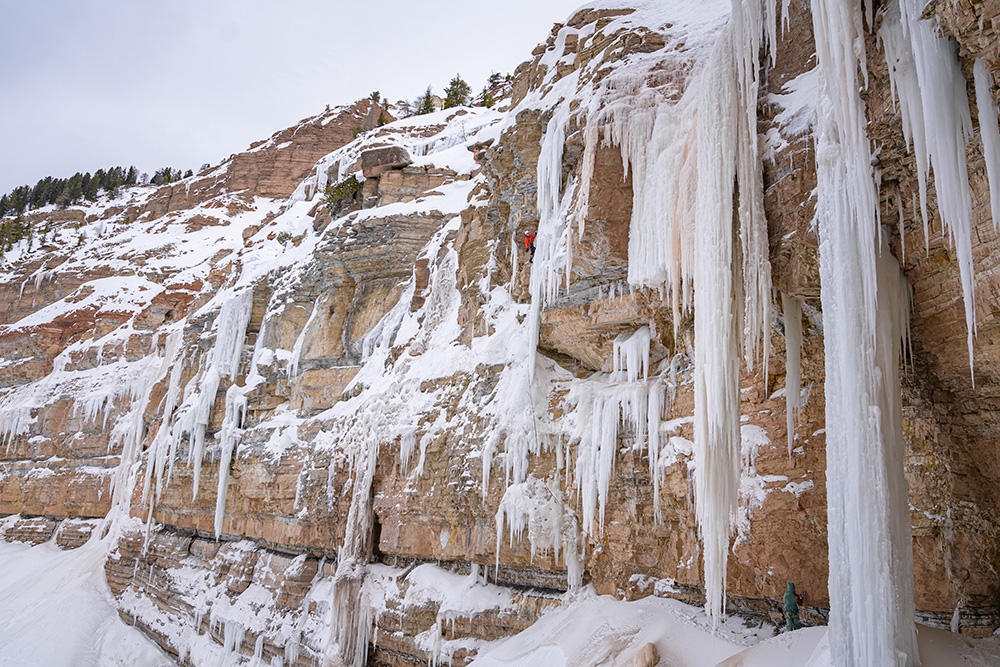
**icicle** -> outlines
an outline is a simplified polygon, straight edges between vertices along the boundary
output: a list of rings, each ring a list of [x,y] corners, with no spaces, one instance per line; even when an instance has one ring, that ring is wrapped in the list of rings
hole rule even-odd
[[[614,378],[619,381],[635,382],[641,379],[646,380],[648,373],[651,334],[648,326],[643,326],[631,334],[622,334],[615,338],[613,347],[614,369]]]
[[[972,135],[971,115],[966,92],[966,83],[958,60],[956,43],[935,33],[931,21],[921,20],[923,5],[915,0],[900,0],[890,6],[880,32],[891,77],[899,97],[905,132],[912,131],[926,232],[926,185],[927,165],[933,166],[938,207],[944,226],[955,248],[963,290],[967,331],[967,345],[973,385],[973,348],[976,329],[972,248],[972,205],[966,158],[966,139]]]
[[[733,188],[736,172],[735,157],[731,148],[737,141],[737,92],[734,77],[732,40],[723,37],[719,41],[705,75],[711,83],[706,89],[698,115],[699,152],[695,252],[695,432],[695,504],[703,550],[707,613],[716,625],[723,614],[729,540],[736,511],[740,477],[739,388],[740,364],[740,340],[735,302],[737,295],[732,268],[737,256],[733,225]]]
[[[794,437],[801,407],[801,356],[802,338],[801,305],[797,298],[782,293],[781,298],[784,321],[786,352],[786,379],[785,384],[787,446],[789,463],[791,466]]]
[[[768,16],[761,16],[761,2],[733,0],[732,25],[733,45],[739,98],[738,107],[744,113],[738,114],[736,144],[737,148],[736,175],[739,185],[739,225],[742,272],[743,310],[741,314],[743,331],[744,357],[748,370],[753,370],[756,361],[762,360],[764,364],[763,375],[767,376],[767,363],[770,353],[770,321],[771,281],[768,232],[763,203],[763,181],[757,131],[757,117],[760,65],[758,56],[765,26],[771,46],[771,58],[773,63],[775,48],[774,24],[774,0],[768,0]]]
[[[180,382],[183,371],[183,360],[179,354],[183,337],[183,329],[187,320],[182,320],[177,329],[169,334],[163,359],[165,364],[171,368],[167,391],[162,404],[160,425],[148,449],[144,486],[142,498],[149,508],[147,522],[152,518],[153,507],[158,499],[165,470],[168,466],[172,469],[176,441],[172,434],[171,425],[180,394]]]
[[[864,38],[859,6],[828,0],[818,0],[812,4],[819,76],[819,100],[816,144],[818,189],[816,213],[820,240],[820,268],[826,354],[826,417],[828,513],[831,612],[829,631],[833,665],[918,665],[913,613],[911,544],[903,524],[909,525],[902,461],[898,377],[898,328],[899,266],[890,280],[886,266],[895,262],[884,245],[880,253],[875,218],[876,202],[870,150],[857,73]]]
[[[205,450],[205,434],[221,381],[226,379],[232,382],[237,378],[252,307],[252,289],[245,289],[224,301],[216,321],[216,335],[215,344],[208,353],[201,378],[194,391],[185,396],[173,433],[175,442],[187,432],[191,446],[188,463],[192,465],[194,473],[192,498],[196,497],[199,489],[201,468]],[[227,413],[223,420],[232,423],[232,416]],[[189,387],[195,384],[193,379]]]
[[[900,253],[901,251],[900,263],[905,266],[906,260],[906,247],[905,224],[904,211],[901,196],[897,189],[896,196],[896,204],[898,216],[898,232],[900,240]]]
[[[530,548],[530,556],[532,563],[537,553],[553,552],[554,560],[558,561],[560,548],[564,540],[564,515],[568,509],[564,504],[557,485],[549,486],[542,480],[529,475],[525,482],[508,487],[500,503],[495,517],[497,544],[496,567],[499,567],[499,547],[501,543],[504,523],[509,524],[509,542],[512,547],[515,539],[520,540],[527,529]],[[568,526],[575,533],[576,526]]]
[[[568,104],[559,104],[554,111],[543,137],[537,168],[539,225],[536,240],[536,250],[530,278],[531,306],[527,320],[529,353],[531,357],[528,362],[529,377],[534,378],[534,349],[537,343],[542,309],[545,303],[556,297],[563,273],[570,271],[566,262],[566,246],[569,237],[566,216],[571,196],[564,196],[562,192],[562,159],[566,128],[569,118]]]
[[[595,522],[594,513],[597,509],[599,518],[596,522],[600,536],[603,536],[604,516],[610,478],[613,469],[614,457],[617,447],[617,439],[619,424],[619,406],[617,401],[598,394],[594,399],[590,421],[592,425],[589,442],[581,443],[577,464],[578,468],[577,480],[582,492],[583,522],[585,530],[594,530]]]
[[[123,514],[127,514],[131,502],[137,474],[136,468],[142,449],[142,442],[145,434],[144,417],[153,389],[166,375],[170,367],[170,358],[165,356],[161,360],[154,350],[144,371],[130,387],[131,405],[128,412],[116,420],[109,439],[109,447],[121,444],[121,459],[110,480],[113,507]],[[176,350],[180,343],[180,336],[170,336],[168,340],[168,348],[172,346]]]
[[[998,109],[993,93],[994,80],[982,61],[977,58],[974,64],[974,76],[979,125],[990,191],[992,217],[994,229],[1000,228],[1000,127],[998,127]]]
[[[373,501],[372,490],[379,448],[377,440],[371,438],[360,451],[356,452],[355,474],[351,503],[347,520],[344,543],[338,553],[338,563],[333,583],[333,598],[331,602],[331,632],[325,652],[329,655],[335,647],[340,658],[346,664],[362,666],[366,664],[369,638],[372,622],[372,609],[368,596],[363,590],[363,584],[368,571],[368,565],[372,552]]]
[[[601,96],[592,94],[586,116],[584,128],[584,151],[580,161],[579,187],[570,218],[570,224],[576,228],[578,238],[582,240],[584,236],[586,218],[589,206],[589,200],[592,180],[596,157],[596,153],[600,139],[600,116]],[[627,174],[627,163],[625,167]]]
[[[929,250],[929,220],[926,201],[927,197],[926,183],[929,166],[923,107],[920,101],[920,87],[912,51],[903,25],[898,2],[892,2],[888,6],[879,35],[884,47],[890,78],[890,86],[894,98],[899,100],[904,136],[909,147],[911,143],[916,163],[921,215],[923,224],[925,245]]]
[[[225,402],[225,416],[219,432],[220,446],[221,453],[219,467],[217,493],[214,521],[214,528],[216,539],[221,536],[232,458],[235,450],[243,433],[241,426],[245,416],[247,405],[247,399],[241,387],[232,384],[227,391]]]
[[[658,523],[662,521],[660,506],[660,496],[661,474],[659,466],[660,438],[660,426],[662,419],[662,411],[664,400],[664,386],[662,381],[653,381],[648,391],[647,424],[647,431],[649,472],[653,487],[653,498],[654,520]]]
[[[912,532],[905,467],[906,444],[903,437],[902,394],[899,371],[904,349],[909,341],[910,287],[897,261],[890,253],[887,241],[880,234],[881,246],[877,261],[879,300],[876,327],[876,357],[881,380],[879,401],[882,408],[878,413],[885,444],[885,468],[887,473],[889,528],[892,563],[890,567],[898,614],[898,634],[895,638],[896,652],[907,654],[915,665],[919,660],[914,624],[915,620]]]

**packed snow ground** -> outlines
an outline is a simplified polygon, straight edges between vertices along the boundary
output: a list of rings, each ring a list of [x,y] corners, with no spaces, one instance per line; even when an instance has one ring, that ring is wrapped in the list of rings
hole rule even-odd
[[[147,637],[121,620],[105,577],[104,564],[114,540],[95,538],[76,550],[61,551],[53,541],[36,546],[0,541],[0,660],[0,665],[7,667],[34,665],[53,667],[165,667],[176,664]]]

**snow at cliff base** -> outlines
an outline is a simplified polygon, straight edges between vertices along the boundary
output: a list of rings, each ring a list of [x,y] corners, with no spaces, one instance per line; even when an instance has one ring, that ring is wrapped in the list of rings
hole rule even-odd
[[[0,636],[0,665],[7,667],[36,665],[50,667],[163,667],[176,664],[141,632],[125,624],[119,616],[105,578],[104,563],[107,556],[107,546],[104,541],[93,539],[88,544],[71,551],[62,551],[52,542],[34,546],[0,541]]]

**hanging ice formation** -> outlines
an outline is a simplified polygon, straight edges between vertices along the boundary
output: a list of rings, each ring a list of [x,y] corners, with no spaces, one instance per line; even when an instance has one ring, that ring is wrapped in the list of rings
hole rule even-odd
[[[979,123],[984,155],[988,178],[991,202],[991,210],[994,229],[1000,228],[1000,126],[998,126],[998,108],[992,93],[994,82],[992,76],[981,60],[977,58],[974,64],[974,79]]]
[[[330,636],[325,651],[328,656],[336,651],[345,664],[358,665],[366,664],[369,640],[373,622],[371,604],[363,590],[373,546],[372,542],[373,508],[372,489],[379,447],[376,437],[372,437],[356,454],[354,490],[347,520],[344,543],[338,551],[338,561],[333,583],[333,598],[331,602],[331,617]]]
[[[502,498],[495,518],[497,545],[502,543],[505,519],[509,526],[509,537],[511,545],[527,531],[532,561],[538,552],[553,552],[554,560],[558,561],[561,548],[567,568],[567,585],[569,589],[577,589],[582,585],[583,567],[581,555],[578,550],[578,526],[570,508],[564,501],[556,479],[548,484],[530,475],[524,482],[510,485]],[[499,568],[499,547],[496,556],[496,567]]]
[[[785,388],[786,410],[786,423],[788,458],[791,463],[794,444],[794,437],[801,407],[801,378],[802,314],[800,300],[782,292],[781,296],[784,325],[786,349],[786,373]]]
[[[614,464],[620,426],[625,425],[632,435],[632,445],[640,451],[648,447],[650,475],[654,485],[654,514],[659,515],[658,491],[661,475],[658,465],[660,448],[659,428],[666,394],[663,378],[648,378],[650,335],[649,327],[642,327],[631,334],[623,334],[615,340],[613,356],[614,368],[610,376],[596,377],[572,389],[572,397],[578,406],[577,429],[572,438],[578,442],[575,472],[575,483],[580,496],[583,529],[592,535],[603,535],[604,516]]]
[[[898,370],[901,337],[906,319],[901,271],[877,233],[875,189],[865,115],[856,74],[865,47],[860,6],[817,0],[812,6],[819,75],[819,100],[816,142],[818,193],[816,215],[819,226],[826,374],[827,469],[830,618],[829,633],[833,665],[918,665],[915,633],[908,503],[902,463],[903,448]]]
[[[189,442],[188,462],[193,468],[192,498],[196,497],[200,486],[201,467],[205,452],[205,434],[220,385],[225,378],[231,384],[226,393],[223,420],[217,437],[220,443],[220,464],[214,524],[216,536],[221,534],[232,456],[242,435],[242,422],[245,416],[247,387],[234,385],[238,376],[252,308],[252,289],[245,288],[235,293],[227,292],[217,297],[222,303],[214,324],[216,340],[203,359],[200,373],[191,380],[183,393],[180,386],[184,363],[180,350],[180,342],[172,337],[181,335],[183,329],[178,329],[167,342],[162,380],[170,369],[167,391],[163,400],[161,425],[150,443],[143,490],[143,500],[148,503],[150,518],[161,489],[165,473],[169,476],[178,447],[186,434]],[[186,326],[186,319],[179,326]]]
[[[564,279],[569,289],[573,225],[582,237],[597,141],[619,146],[626,170],[631,168],[634,198],[629,235],[628,284],[671,293],[675,329],[694,301],[696,374],[696,506],[705,564],[707,610],[716,622],[722,613],[728,548],[740,490],[739,380],[741,355],[749,368],[769,355],[771,280],[756,131],[758,53],[765,33],[774,41],[774,3],[764,12],[760,4],[734,2],[729,19],[720,14],[713,35],[701,42],[692,38],[683,52],[658,56],[677,58],[678,71],[691,71],[688,81],[666,83],[658,89],[647,86],[648,71],[639,66],[622,68],[606,77],[582,107],[585,145],[580,173],[561,191],[563,146],[570,102],[557,104],[544,135],[538,170],[539,245],[532,271],[530,340],[536,341],[541,310]],[[580,437],[577,481],[582,497],[584,526],[593,529],[595,509],[601,524],[620,418],[643,425],[636,434],[650,434],[650,466],[655,467],[662,385],[657,397],[597,393],[589,407],[590,435]],[[654,401],[656,424],[650,418]]]
[[[121,445],[121,459],[119,465],[115,468],[110,481],[113,507],[123,516],[127,515],[131,503],[136,474],[135,465],[140,459],[145,432],[143,420],[153,388],[164,378],[170,369],[171,361],[180,347],[182,340],[181,330],[177,329],[167,334],[165,349],[162,357],[156,354],[156,349],[147,359],[144,371],[130,384],[131,406],[128,412],[117,420],[109,439],[109,446]]]
[[[933,166],[935,190],[942,222],[956,251],[964,298],[970,373],[973,361],[973,343],[976,332],[972,246],[972,205],[966,158],[966,143],[973,133],[965,80],[958,60],[956,43],[934,32],[934,22],[921,19],[923,4],[913,0],[895,0],[888,6],[879,35],[883,43],[893,91],[899,101],[905,138],[912,147],[916,159],[922,218],[926,243],[928,234],[927,185],[928,169]],[[986,150],[994,207],[999,205],[993,182],[1000,181],[998,146]],[[992,127],[987,117],[983,138],[984,147],[991,146],[997,137],[995,105],[987,104],[980,114],[992,114]],[[990,74],[984,71],[976,80],[986,85],[986,97],[992,102],[986,79]]]

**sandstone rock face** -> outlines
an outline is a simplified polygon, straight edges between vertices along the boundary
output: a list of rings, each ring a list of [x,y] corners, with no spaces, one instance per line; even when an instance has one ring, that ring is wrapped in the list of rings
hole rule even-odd
[[[371,640],[368,664],[401,665],[441,658],[465,665],[481,643],[519,632],[575,584],[631,599],[654,594],[704,603],[702,550],[693,503],[694,326],[690,308],[676,316],[668,293],[628,284],[629,240],[637,183],[617,144],[598,142],[590,156],[584,115],[569,118],[558,170],[569,213],[586,177],[590,201],[570,232],[564,280],[533,314],[532,273],[522,238],[539,227],[539,166],[554,110],[523,103],[500,132],[503,115],[483,109],[375,127],[380,108],[364,101],[302,122],[186,184],[137,191],[91,208],[38,214],[59,228],[61,245],[25,251],[4,268],[0,289],[0,506],[5,539],[78,546],[114,507],[131,512],[105,568],[122,614],[185,665],[220,659],[226,650],[305,666],[323,658],[331,626],[358,624]],[[908,206],[917,185],[879,43],[869,37],[866,100],[871,140],[880,147],[882,222],[913,290],[911,345],[904,370],[904,420],[918,611],[926,622],[947,625],[961,603],[960,630],[983,635],[996,628],[1000,582],[1000,422],[996,392],[1000,355],[995,329],[998,246],[980,144],[967,147],[974,195],[977,314],[975,385],[970,382],[959,272],[936,215],[928,239]],[[823,328],[813,205],[816,174],[809,105],[792,114],[790,91],[809,78],[814,48],[808,5],[795,0],[759,97],[759,132],[773,285],[803,304],[802,408],[787,448],[785,321],[776,306],[770,329],[771,358],[740,377],[743,468],[740,503],[727,574],[728,608],[760,620],[779,621],[781,596],[789,580],[805,593],[804,622],[824,623],[829,614]],[[671,27],[633,24],[633,9],[586,9],[559,25],[516,74],[514,102],[599,85],[617,67],[676,48]],[[643,425],[614,413],[608,487],[599,491],[585,479],[591,422],[624,382],[613,377],[615,346],[637,331],[649,331],[648,391],[661,391],[660,448],[652,463]],[[932,6],[960,46],[964,68],[977,56],[996,69],[992,8],[938,3]],[[340,217],[308,199],[334,178],[360,170],[367,177],[358,204]],[[671,72],[652,65],[641,82],[675,101],[691,63]],[[461,610],[450,608],[443,590],[487,591],[502,602]],[[336,602],[349,581],[361,581],[375,614]],[[526,331],[537,314],[537,346]],[[56,250],[81,237],[79,251]],[[602,494],[601,517],[587,524]]]
[[[350,106],[336,107],[316,116],[303,119],[300,123],[251,146],[249,150],[232,156],[217,167],[197,175],[192,179],[162,187],[140,208],[127,214],[134,218],[142,215],[155,218],[172,211],[184,211],[223,193],[240,193],[248,205],[255,196],[283,199],[292,194],[302,181],[314,168],[321,157],[353,140],[358,132],[376,128],[379,116],[387,113],[378,105],[365,98]],[[232,216],[234,212],[231,204],[226,211]]]

